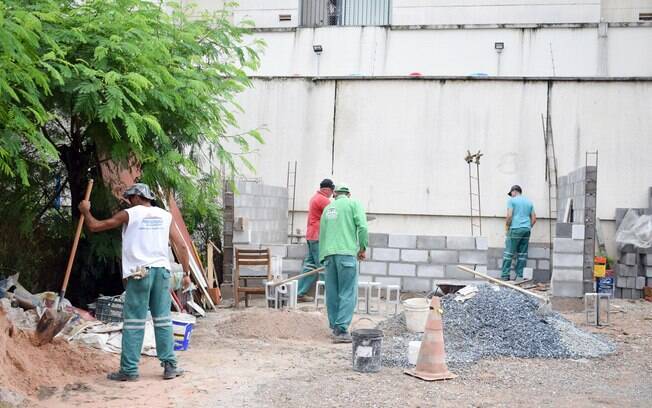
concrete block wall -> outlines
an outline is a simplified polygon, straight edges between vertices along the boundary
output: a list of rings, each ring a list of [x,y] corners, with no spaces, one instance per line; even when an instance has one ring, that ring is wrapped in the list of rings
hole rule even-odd
[[[529,246],[527,267],[533,268],[533,277],[535,282],[550,282],[551,276],[551,256],[550,245],[546,243],[534,243],[530,242]],[[489,275],[496,277],[500,277],[502,268],[504,248],[493,247],[488,249],[488,261],[487,265]],[[516,256],[512,261],[512,274],[514,274],[516,263]]]
[[[585,224],[586,209],[596,209],[595,196],[587,198],[587,193],[591,193],[596,191],[595,177],[597,173],[596,166],[586,166],[577,169],[564,176],[558,177],[557,186],[557,222],[562,223],[568,221],[563,218],[565,215],[569,197],[572,200],[571,223],[580,224]]]
[[[403,291],[425,292],[432,290],[435,284],[458,284],[463,285],[475,280],[473,275],[457,269],[458,263],[486,273],[488,247],[486,237],[430,236],[372,233],[369,238],[369,246],[366,260],[360,263],[360,281],[369,281],[400,285]],[[301,272],[302,262],[307,250],[306,244],[290,244],[271,250],[286,255],[283,260],[284,273],[292,276]]]
[[[236,184],[238,192],[234,196],[234,222],[238,222],[239,217],[246,221],[244,231],[234,231],[233,239],[235,244],[242,244],[247,245],[265,243],[285,243],[287,239],[288,217],[288,195],[287,188],[267,185],[259,183],[244,181],[240,181]]]
[[[554,239],[553,252],[553,267],[551,281],[551,290],[553,296],[564,297],[581,297],[585,294],[584,285],[584,278],[583,267],[584,261],[583,257],[584,249],[584,240],[576,239],[569,237],[558,237]]]

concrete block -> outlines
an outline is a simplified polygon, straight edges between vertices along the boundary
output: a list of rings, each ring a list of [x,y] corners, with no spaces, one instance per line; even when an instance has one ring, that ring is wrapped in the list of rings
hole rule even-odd
[[[526,263],[526,267],[534,269],[536,268],[536,260],[534,260],[528,259]]]
[[[289,259],[285,258],[287,259],[283,259],[283,272],[298,272],[302,271],[303,265],[303,261],[299,259]]]
[[[630,266],[634,266],[638,264],[637,263],[638,257],[636,253],[622,253],[619,260],[620,263],[623,264]]]
[[[567,267],[574,268],[574,267],[581,268],[583,265],[583,255],[579,254],[555,253],[553,257],[554,268],[562,267],[561,268]]]
[[[387,263],[381,262],[373,262],[365,261],[360,263],[360,273],[363,274],[374,275],[378,275],[382,276],[387,275]]]
[[[575,240],[568,238],[554,238],[554,253],[563,253],[582,254],[583,252],[584,242],[580,240]]]
[[[459,263],[478,265],[486,265],[487,261],[487,251],[459,251]]]
[[[389,242],[388,246],[391,248],[405,248],[412,249],[416,248],[416,242],[417,238],[416,235],[399,235],[389,234]]]
[[[448,249],[472,250],[476,248],[476,244],[475,237],[448,236],[446,239],[447,243],[446,244]]]
[[[648,287],[652,287],[652,277],[647,277],[646,280],[646,286]]]
[[[476,249],[481,250],[488,250],[489,246],[487,237],[476,237]]]
[[[635,288],[639,290],[643,289],[646,285],[646,278],[643,276],[639,276],[635,278]]]
[[[572,227],[572,231],[571,238],[574,240],[584,240],[585,236],[585,225],[581,224],[573,224]]]
[[[380,248],[373,248],[372,255],[374,261],[400,261],[400,249]]]
[[[288,258],[299,259],[304,259],[307,254],[308,249],[307,248],[307,244],[292,244],[287,246],[287,256]]]
[[[530,247],[528,251],[528,258],[544,259],[548,259],[550,256],[550,252],[549,248],[537,247]]]
[[[401,286],[401,278],[397,277],[383,277],[377,276],[373,278],[375,282],[380,282],[384,285],[397,285]]]
[[[633,299],[633,289],[629,289],[623,288],[622,291],[622,298],[625,299]]]
[[[416,276],[416,264],[393,263],[389,263],[389,269],[388,276]]]
[[[551,278],[551,272],[552,271],[548,270],[535,269],[533,277],[535,282],[550,282]]]
[[[428,250],[410,250],[402,249],[400,255],[402,261],[407,262],[411,262],[424,263],[428,262]]]
[[[432,290],[433,286],[431,279],[414,278],[410,277],[411,278],[403,278],[403,290],[407,291],[420,292],[428,292]]]
[[[645,276],[649,278],[652,278],[652,267],[646,267],[645,270]]]
[[[369,236],[368,243],[369,241],[369,246],[374,248],[381,247],[387,247],[388,245],[388,240],[389,236],[388,234],[374,233],[370,233]]]
[[[556,237],[559,238],[571,238],[572,236],[572,224],[563,222],[558,222],[555,227],[556,229]]]
[[[614,298],[622,298],[622,289],[620,288],[614,288]]]
[[[262,243],[261,248],[269,248],[270,250],[271,256],[275,256],[283,258],[287,258],[287,245],[271,245],[263,244]]]
[[[630,266],[618,263],[615,266],[615,272],[617,276],[627,277],[632,276],[636,276],[638,271],[636,266]]]
[[[627,212],[628,209],[626,208],[616,208],[615,212],[616,230],[620,225],[620,224],[622,221]]]
[[[565,269],[554,267],[552,274],[552,281],[583,281],[583,273],[582,269]]]
[[[583,297],[584,293],[583,282],[571,282],[557,281],[553,280],[551,286],[552,291],[552,295],[556,297],[572,297],[579,298]]]
[[[550,261],[548,260],[540,260],[539,259],[538,264],[536,269],[547,270],[551,269],[550,268]]]
[[[453,264],[458,262],[458,251],[442,250],[430,250],[430,262],[434,264]]]
[[[370,275],[364,275],[360,274],[359,277],[359,282],[373,282],[374,280],[374,276]]]
[[[445,276],[445,270],[443,265],[417,265],[417,276],[420,277],[437,278],[441,278]]]
[[[417,236],[417,248],[422,249],[444,249],[446,246],[446,237],[440,236]]]
[[[471,274],[472,273],[465,272],[457,268],[457,265],[446,265],[445,272],[445,278],[459,279],[468,280],[475,279],[475,275]],[[462,265],[472,269],[473,269],[473,265]]]
[[[501,276],[502,272],[501,270],[493,269],[489,269],[487,272],[488,275],[494,278],[499,279]]]

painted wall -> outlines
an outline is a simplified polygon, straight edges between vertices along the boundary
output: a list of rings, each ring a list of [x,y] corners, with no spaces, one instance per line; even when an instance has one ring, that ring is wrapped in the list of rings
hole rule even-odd
[[[538,0],[394,0],[392,25],[469,24],[507,24],[530,23],[563,23],[598,22],[600,18],[600,0],[558,0],[552,1]]]
[[[616,21],[621,22],[632,22],[639,21],[639,13],[652,13],[652,0],[601,0],[601,8],[602,20],[610,22]]]
[[[322,178],[332,174],[335,181],[348,183],[369,212],[379,216],[369,225],[372,231],[438,235],[468,235],[469,222],[465,217],[469,210],[468,169],[463,158],[467,150],[482,150],[481,175],[482,210],[485,217],[483,235],[490,237],[490,246],[501,246],[503,234],[502,226],[507,189],[513,184],[520,183],[542,217],[547,214],[547,193],[541,115],[546,112],[547,81],[461,80],[321,80],[293,79],[255,79],[254,88],[241,95],[240,100],[245,112],[239,119],[243,129],[263,127],[266,141],[251,157],[264,183],[285,186],[288,161],[298,160],[297,209],[305,212],[308,199]],[[616,207],[643,207],[647,205],[647,191],[651,184],[652,166],[652,82],[562,82],[554,82],[550,93],[552,121],[560,175],[584,165],[586,150],[600,150],[600,165],[598,173],[598,217],[613,220]],[[543,222],[535,232],[535,241],[544,242],[549,231]],[[295,225],[302,226],[306,219],[298,216]]]
[[[556,27],[522,28],[422,29],[392,29],[381,27],[331,27],[298,29],[289,31],[257,32],[256,36],[265,40],[267,46],[261,62],[261,67],[255,74],[259,76],[346,76],[351,75],[374,76],[406,76],[413,72],[436,76],[464,76],[479,73],[495,76],[652,76],[652,52],[643,52],[652,42],[652,23],[644,26],[630,27],[609,27],[600,37],[598,26],[571,28]],[[312,44],[323,45],[323,53],[318,56],[313,51]],[[495,42],[504,42],[504,50],[498,54],[493,46]]]

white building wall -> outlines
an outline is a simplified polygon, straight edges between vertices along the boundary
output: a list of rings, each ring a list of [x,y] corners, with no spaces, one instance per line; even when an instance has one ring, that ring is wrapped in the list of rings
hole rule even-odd
[[[534,23],[573,23],[596,22],[600,21],[600,0],[494,0],[393,0],[392,25],[425,25],[448,24],[511,24]]]
[[[503,235],[500,217],[504,216],[507,189],[513,184],[520,183],[542,217],[547,215],[547,191],[541,117],[546,111],[547,81],[449,80],[365,80],[316,81],[300,78],[254,80],[254,87],[239,98],[245,113],[239,119],[243,129],[263,127],[266,141],[251,158],[264,183],[285,186],[288,161],[298,160],[297,209],[305,212],[308,199],[322,178],[332,175],[336,182],[347,182],[369,213],[379,214],[371,229],[382,227],[382,231],[444,234],[468,234],[468,170],[463,158],[467,150],[482,150],[481,170],[483,215],[489,217],[484,231],[494,245],[500,245]],[[647,207],[647,192],[652,182],[652,107],[652,82],[568,82],[554,82],[551,93],[552,119],[560,176],[583,165],[586,150],[600,150],[600,164],[598,175],[598,217],[611,220],[617,207]],[[542,224],[535,233],[535,240],[544,241],[548,229]],[[302,229],[304,221],[299,217],[295,224]]]
[[[652,0],[601,0],[601,6],[602,20],[609,22],[634,22],[639,21],[639,13],[652,13]]]
[[[435,76],[463,76],[481,73],[493,76],[652,76],[652,52],[645,52],[652,43],[652,23],[643,26],[631,27],[608,27],[605,37],[600,37],[597,25],[569,28],[559,27],[456,29],[391,29],[383,27],[328,27],[254,33],[268,43],[256,76],[346,76],[350,75],[373,76],[406,76],[412,73]],[[318,57],[311,48],[315,44],[323,45],[323,52]],[[498,54],[494,48],[494,42],[504,42],[504,50]]]

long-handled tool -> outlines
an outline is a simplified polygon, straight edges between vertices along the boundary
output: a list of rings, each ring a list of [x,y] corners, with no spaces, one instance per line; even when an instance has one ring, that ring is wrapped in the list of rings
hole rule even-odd
[[[548,297],[531,292],[518,286],[492,277],[485,274],[460,265],[458,265],[457,268],[464,271],[502,286],[510,288],[524,294],[535,298],[543,302],[539,307],[538,313],[543,315],[551,313],[552,309],[550,305],[550,300]]]
[[[42,345],[48,343],[61,331],[71,317],[70,314],[61,310],[61,302],[64,298],[71,272],[84,222],[84,215],[82,214],[79,219],[71,251],[69,257],[62,287],[58,297],[53,308],[47,308],[41,317],[37,325],[36,332],[36,345]],[[93,185],[93,179],[89,179],[84,196],[85,201],[89,200]]]
[[[324,267],[320,267],[301,274],[297,275],[293,277],[282,280],[275,282],[271,282],[272,286],[276,286],[284,284],[289,282],[295,280],[318,273],[324,271]]]

